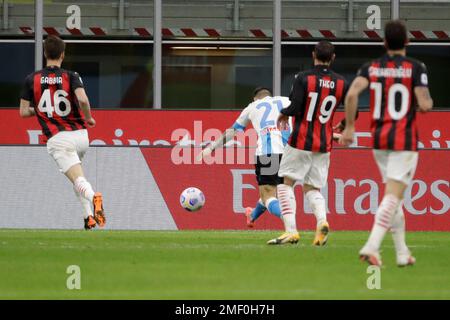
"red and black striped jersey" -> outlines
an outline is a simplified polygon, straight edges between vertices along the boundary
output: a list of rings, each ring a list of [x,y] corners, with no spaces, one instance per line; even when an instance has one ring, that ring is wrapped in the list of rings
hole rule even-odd
[[[35,111],[38,121],[47,140],[61,131],[72,131],[87,128],[76,97],[74,91],[78,88],[83,88],[83,84],[78,73],[62,69],[56,66],[48,66],[48,67],[28,75],[21,93],[21,99],[28,100]]]
[[[373,149],[396,150],[417,150],[418,144],[418,131],[416,121],[416,100],[414,92],[414,88],[418,86],[428,86],[428,80],[426,66],[421,62],[411,58],[400,55],[390,56],[386,54],[380,58],[362,66],[358,72],[358,76],[366,77],[369,81],[370,95],[370,108],[372,115],[371,125],[373,144]]]
[[[294,117],[293,126],[293,130],[288,142],[290,146],[307,151],[326,153],[331,151],[333,134],[332,126],[332,122],[336,108],[343,102],[348,88],[348,84],[344,77],[334,72],[326,65],[316,65],[313,69],[301,72],[297,74],[290,94],[291,106],[281,110],[282,114]]]

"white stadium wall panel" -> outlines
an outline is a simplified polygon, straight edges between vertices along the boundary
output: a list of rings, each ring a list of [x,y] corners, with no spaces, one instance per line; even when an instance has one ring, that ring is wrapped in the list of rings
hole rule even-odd
[[[48,155],[45,147],[13,146],[2,146],[0,150],[0,175],[2,183],[2,192],[0,192],[0,228],[39,228],[80,229],[83,224],[81,206],[74,194],[72,186],[68,179],[60,173],[52,158]],[[141,151],[137,148],[125,148],[100,147],[90,148],[83,162],[86,177],[91,183],[95,190],[99,190],[103,193],[107,215],[107,229],[120,229],[173,230],[177,229],[176,225],[149,169],[144,159]]]

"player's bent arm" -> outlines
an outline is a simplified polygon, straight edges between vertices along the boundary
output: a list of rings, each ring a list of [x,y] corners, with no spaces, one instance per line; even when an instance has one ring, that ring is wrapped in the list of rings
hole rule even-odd
[[[333,126],[333,130],[337,130],[342,131],[345,129],[346,125],[346,121],[345,116],[334,128]],[[357,108],[356,111],[355,120],[357,120],[359,116],[359,111]]]
[[[348,146],[353,143],[353,138],[355,127],[355,121],[357,110],[358,98],[362,91],[367,88],[369,82],[367,78],[361,76],[357,76],[351,85],[347,93],[345,100],[345,128],[343,132],[341,137],[339,138],[339,142],[344,145]]]
[[[358,75],[352,83],[347,93],[345,100],[345,127],[349,127],[353,128],[355,120],[357,113],[358,98],[362,91],[366,89],[369,85],[369,81],[364,77]]]
[[[20,107],[19,112],[21,117],[24,118],[31,117],[35,115],[35,110],[31,107],[30,106],[30,101],[22,99],[20,99]]]
[[[234,137],[236,133],[236,129],[234,128],[227,128],[222,135],[210,145],[211,151],[223,146],[224,145]]]
[[[280,110],[280,116],[284,116],[288,117],[290,116],[294,116],[300,113],[302,108],[302,102],[298,100],[294,99],[293,99],[288,107],[284,108]]]
[[[220,137],[209,145],[196,157],[197,161],[201,161],[201,159],[205,157],[211,155],[212,151],[224,145],[230,140],[233,138],[237,130],[234,128],[229,128],[224,131],[224,132]]]
[[[430,93],[428,87],[422,86],[418,86],[414,88],[414,92],[417,100],[419,111],[424,112],[430,111],[432,109],[433,105],[433,101],[430,95]]]
[[[80,107],[81,108],[86,119],[91,119],[92,117],[91,113],[89,100],[85,91],[84,88],[78,88],[76,89],[75,90],[75,94],[79,103]]]
[[[249,121],[249,114],[252,109],[252,103],[250,103],[241,113],[236,121],[233,126],[225,130],[223,134],[217,139],[200,152],[196,158],[199,162],[203,157],[209,156],[212,152],[214,150],[224,145],[233,138],[237,131],[245,130],[245,128]]]

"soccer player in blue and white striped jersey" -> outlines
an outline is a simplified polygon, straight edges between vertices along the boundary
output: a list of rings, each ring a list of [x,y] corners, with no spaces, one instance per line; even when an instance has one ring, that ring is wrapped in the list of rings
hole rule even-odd
[[[291,104],[289,98],[280,96],[273,97],[269,89],[260,87],[254,90],[254,101],[247,106],[241,113],[231,128],[227,129],[220,138],[216,140],[202,151],[197,159],[200,160],[204,157],[209,155],[215,149],[222,146],[232,139],[238,131],[244,131],[250,121],[258,136],[256,154],[255,172],[259,188],[260,198],[255,208],[246,208],[247,226],[252,228],[256,219],[267,210],[274,215],[281,218],[281,211],[279,202],[276,196],[276,186],[282,182],[282,178],[278,177],[278,170],[284,148],[291,132],[290,125],[280,130],[277,126],[277,120],[282,109],[287,107]]]

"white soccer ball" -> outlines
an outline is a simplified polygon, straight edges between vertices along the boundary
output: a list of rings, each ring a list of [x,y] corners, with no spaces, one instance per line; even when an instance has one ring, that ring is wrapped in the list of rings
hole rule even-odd
[[[186,210],[191,212],[196,211],[197,211],[203,207],[205,203],[205,197],[202,191],[197,188],[193,187],[189,187],[182,192],[180,196],[180,203],[182,207]]]

